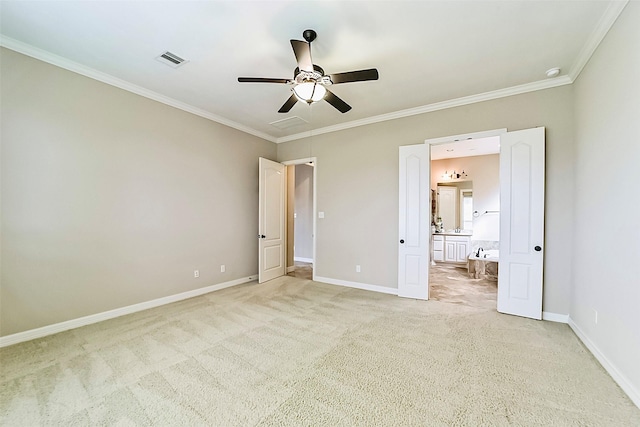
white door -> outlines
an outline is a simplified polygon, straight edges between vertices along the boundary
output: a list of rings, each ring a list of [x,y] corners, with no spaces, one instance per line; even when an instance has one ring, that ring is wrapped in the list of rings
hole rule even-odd
[[[438,196],[438,216],[443,220],[443,229],[452,229],[456,228],[456,221],[457,187],[437,186]]]
[[[503,134],[500,141],[500,240],[497,308],[499,312],[537,319],[542,319],[544,224],[545,129],[545,127],[531,129]]]
[[[420,299],[428,299],[428,293],[430,218],[429,200],[430,196],[430,156],[429,145],[422,144],[416,145],[399,147],[399,235],[398,258],[398,296]]]
[[[259,283],[285,275],[285,166],[278,163],[260,157],[259,162],[259,227],[258,231],[259,245]]]

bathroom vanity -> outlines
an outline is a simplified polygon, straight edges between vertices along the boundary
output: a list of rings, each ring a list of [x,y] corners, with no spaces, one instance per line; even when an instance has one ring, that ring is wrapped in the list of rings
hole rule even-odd
[[[449,232],[433,233],[432,236],[433,260],[437,262],[463,263],[467,263],[467,258],[471,250],[471,233],[463,231],[457,233],[453,231]]]

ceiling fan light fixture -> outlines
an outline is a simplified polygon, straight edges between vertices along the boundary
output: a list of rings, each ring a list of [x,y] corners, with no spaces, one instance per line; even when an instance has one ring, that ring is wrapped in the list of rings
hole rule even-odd
[[[321,100],[325,97],[326,93],[326,89],[321,85],[314,82],[306,82],[294,86],[293,91],[296,96],[299,100],[310,104]]]
[[[326,75],[321,67],[313,63],[311,55],[311,43],[317,35],[314,30],[305,30],[303,36],[306,41],[296,40],[290,40],[297,64],[293,74],[293,79],[254,77],[238,77],[238,83],[274,83],[291,85],[292,92],[287,100],[279,109],[277,113],[288,113],[298,101],[310,104],[323,100],[342,113],[347,113],[352,107],[324,86],[346,83],[378,80],[379,74],[375,68],[352,71]]]

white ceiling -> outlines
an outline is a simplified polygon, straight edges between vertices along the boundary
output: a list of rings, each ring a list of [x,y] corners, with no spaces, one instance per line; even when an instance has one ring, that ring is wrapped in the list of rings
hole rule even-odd
[[[312,129],[317,132],[327,131],[572,82],[627,2],[595,1],[216,1],[0,1],[2,45],[14,49],[277,142],[293,139]],[[330,89],[354,108],[343,115],[324,101],[310,107],[298,102],[287,115],[276,112],[291,94],[287,85],[237,83],[238,76],[291,78],[296,64],[289,39],[302,39],[302,31],[308,28],[316,30],[319,38],[311,44],[313,59],[327,74],[376,67],[380,74],[380,80],[336,85]],[[153,59],[168,50],[190,61],[176,70]],[[282,129],[268,124],[294,115],[303,119],[300,125]],[[554,66],[563,69],[559,78],[547,79],[544,72]]]

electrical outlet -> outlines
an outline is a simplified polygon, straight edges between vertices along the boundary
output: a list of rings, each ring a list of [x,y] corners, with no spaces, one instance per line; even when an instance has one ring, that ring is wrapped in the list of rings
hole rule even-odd
[[[225,265],[221,265],[220,268],[220,270],[223,274],[226,270],[226,269]]]
[[[597,326],[598,323],[598,314],[597,310],[594,310],[594,321]]]
[[[361,271],[361,267],[360,265],[356,265],[355,269],[357,273],[360,273]]]
[[[199,270],[194,270],[194,278],[199,278],[200,276]]]

